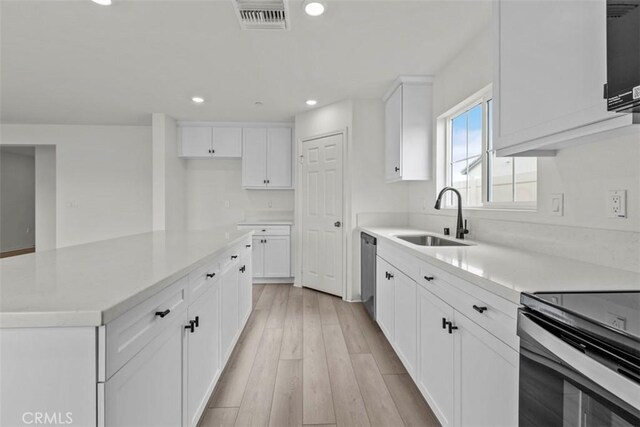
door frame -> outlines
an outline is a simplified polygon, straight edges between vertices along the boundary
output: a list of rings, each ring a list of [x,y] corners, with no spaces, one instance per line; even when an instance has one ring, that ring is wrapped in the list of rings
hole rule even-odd
[[[296,139],[296,154],[295,158],[296,180],[296,200],[295,205],[296,211],[295,215],[296,221],[295,231],[296,236],[295,240],[297,249],[296,254],[295,278],[294,285],[298,287],[303,287],[303,252],[302,248],[304,243],[303,236],[303,219],[302,208],[303,198],[300,192],[303,179],[303,143],[327,137],[341,135],[342,137],[342,167],[343,171],[342,190],[342,265],[342,293],[341,298],[344,300],[349,300],[347,280],[349,274],[348,267],[349,230],[351,230],[351,208],[350,204],[351,196],[349,157],[350,144],[348,127],[337,130]]]

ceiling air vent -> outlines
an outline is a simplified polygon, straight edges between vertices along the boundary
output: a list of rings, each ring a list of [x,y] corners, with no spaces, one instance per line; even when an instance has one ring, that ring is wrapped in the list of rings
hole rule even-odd
[[[232,0],[242,29],[251,30],[266,30],[270,29],[279,30],[289,30],[289,19],[288,6],[286,0]]]

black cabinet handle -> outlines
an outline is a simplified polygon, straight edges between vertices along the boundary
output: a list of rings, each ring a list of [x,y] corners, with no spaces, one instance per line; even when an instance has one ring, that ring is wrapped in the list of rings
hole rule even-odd
[[[453,330],[457,330],[458,328],[458,327],[453,325],[452,322],[448,322],[448,333],[451,334],[453,333]]]
[[[199,316],[195,316],[194,323],[196,328],[199,327]]]
[[[163,311],[159,311],[155,312],[155,315],[161,317],[159,318],[164,318],[166,316],[170,313],[170,309],[167,309]]]
[[[246,248],[251,248],[251,247],[250,243],[249,245],[246,245]]]
[[[434,280],[434,277],[432,276],[424,276],[424,278],[425,280],[430,281]]]
[[[246,268],[246,266],[244,265],[241,267],[240,267],[239,271],[243,273],[245,272]]]
[[[195,323],[193,320],[188,323],[190,324],[184,327],[186,330],[190,330],[191,333],[194,333],[195,331]]]
[[[395,167],[394,169],[396,173],[397,172],[400,170],[399,167]]]
[[[489,309],[485,306],[480,307],[476,305],[472,305],[473,309],[482,314],[485,311]]]
[[[389,279],[391,279],[395,276],[393,274],[389,273]]]
[[[260,231],[265,232],[266,232],[266,229],[263,229]]]
[[[235,259],[238,258],[238,255],[233,255],[232,254],[231,259]]]
[[[215,153],[215,149],[213,149],[211,150],[212,154]]]
[[[267,179],[266,182],[268,185],[270,182],[270,180]]]
[[[268,182],[265,180],[263,180],[263,183],[265,184]]]
[[[212,278],[217,274],[213,273],[207,273],[206,276],[208,278]]]

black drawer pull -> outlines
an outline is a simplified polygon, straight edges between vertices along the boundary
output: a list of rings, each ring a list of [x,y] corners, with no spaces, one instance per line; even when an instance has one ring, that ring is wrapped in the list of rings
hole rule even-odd
[[[251,248],[251,245],[246,245],[246,248]]]
[[[388,273],[388,278],[389,280],[393,278],[395,276],[391,273]]]
[[[196,329],[198,326],[199,328],[199,316],[195,316],[194,322],[195,324]]]
[[[453,332],[453,330],[457,330],[458,328],[458,327],[453,325],[452,322],[448,322],[448,330],[449,334],[452,334]]]
[[[213,273],[207,273],[206,276],[208,278],[212,278],[217,274]]]
[[[189,322],[189,325],[185,326],[186,331],[187,330],[190,330],[191,333],[194,333],[195,331],[195,323],[193,320]]]
[[[434,277],[432,276],[424,276],[424,278],[425,280],[430,281],[434,280]]]
[[[476,305],[472,305],[473,309],[482,314],[485,311],[489,309],[485,306],[480,307]]]
[[[442,320],[442,329],[446,329],[447,328],[447,324],[451,323],[447,321],[446,318],[443,317]]]
[[[238,255],[232,255],[231,258],[232,260],[238,258]]]
[[[161,317],[159,318],[164,318],[166,316],[170,313],[170,309],[167,309],[163,311],[159,311],[155,312],[155,315]]]

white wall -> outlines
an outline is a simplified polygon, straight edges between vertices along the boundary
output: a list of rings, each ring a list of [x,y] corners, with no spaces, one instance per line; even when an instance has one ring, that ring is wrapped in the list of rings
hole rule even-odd
[[[153,200],[153,230],[181,230],[187,228],[186,167],[186,161],[178,157],[178,140],[177,123],[173,118],[161,113],[153,113],[152,118],[152,128]]]
[[[36,179],[36,211],[35,215],[36,227],[36,251],[55,249],[57,245],[56,232],[56,212],[57,208],[56,193],[56,153],[55,146],[36,146],[35,151]]]
[[[246,220],[261,219],[292,219],[292,212],[294,208],[294,191],[288,190],[246,190],[242,188],[241,159],[193,159],[186,162],[187,211],[187,220],[188,228],[199,230],[222,226],[233,227],[239,222]]]
[[[0,150],[0,252],[31,248],[35,246],[35,149],[27,149],[14,150],[6,149]]]
[[[472,236],[513,246],[526,248],[621,268],[636,270],[640,268],[640,151],[637,135],[616,138],[604,137],[600,141],[560,150],[556,157],[538,158],[538,211],[511,211],[465,210]],[[481,33],[436,75],[434,82],[434,117],[438,116],[492,82],[492,59],[491,32],[487,29]],[[432,225],[438,232],[443,225],[454,227],[454,210],[435,211],[433,206],[437,193],[436,182],[432,181],[412,183],[410,191],[410,208],[413,223],[423,226]],[[607,218],[605,211],[605,190],[627,189],[628,193],[628,219]],[[563,218],[550,215],[550,195],[554,193],[565,193],[565,210]]]
[[[37,145],[56,145],[56,196],[57,200],[56,225],[57,246],[60,247],[144,232],[151,231],[152,196],[151,171],[151,128],[147,126],[96,126],[3,124],[1,128],[2,144]]]
[[[347,286],[346,299],[353,300],[360,300],[360,280],[359,235],[356,229],[358,215],[365,212],[386,213],[407,213],[409,188],[408,183],[384,184],[384,105],[381,99],[368,100],[348,100],[300,114],[296,116],[296,137],[298,153],[301,149],[300,140],[338,130],[347,129],[346,148],[346,157],[344,161],[344,178],[345,191],[344,219],[346,238],[346,267]],[[298,246],[302,243],[297,241],[294,247],[296,258],[296,280],[299,285],[301,278],[301,251]],[[297,192],[298,219],[301,214],[301,194]]]

